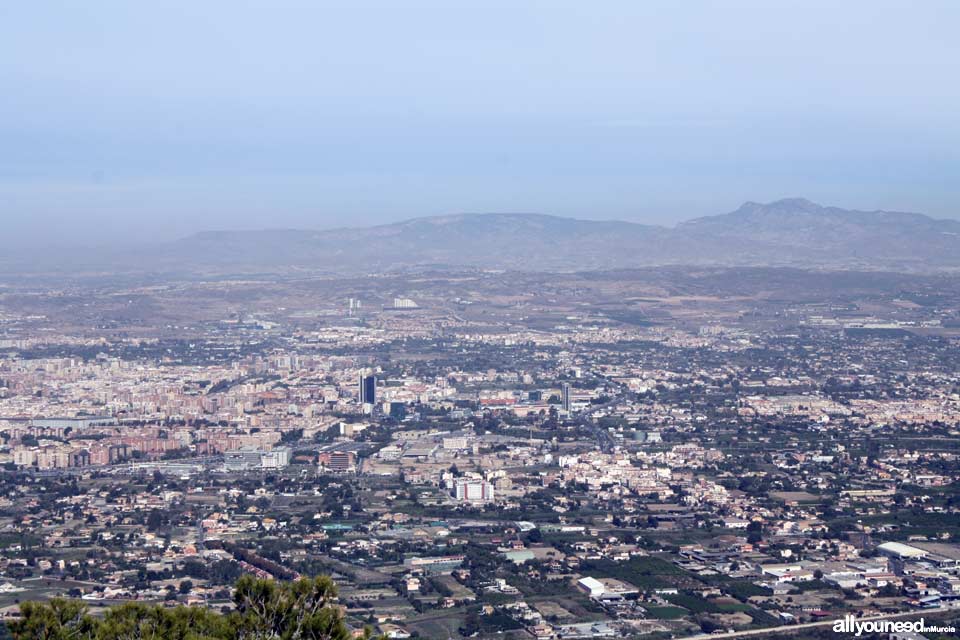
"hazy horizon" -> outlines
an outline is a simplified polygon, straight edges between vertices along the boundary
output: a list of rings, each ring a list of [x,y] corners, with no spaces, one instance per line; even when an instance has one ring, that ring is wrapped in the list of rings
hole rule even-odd
[[[172,240],[202,230],[365,226],[424,216],[479,212],[524,212],[669,225],[685,219],[733,211],[743,202],[798,196],[846,209],[914,211],[940,218],[960,218],[956,179],[960,165],[960,86],[952,81],[960,56],[953,42],[960,6],[946,2],[906,6],[895,3],[740,3],[733,5],[612,2],[596,8],[576,3],[349,3],[169,3],[162,10],[107,1],[78,5],[70,3],[18,4],[0,8],[0,81],[7,90],[0,106],[0,204],[7,247]]]
[[[719,211],[701,216],[692,216],[664,222],[647,222],[643,220],[628,220],[621,218],[586,217],[529,211],[473,212],[469,211],[422,216],[413,216],[378,222],[368,222],[361,218],[352,223],[334,224],[323,226],[270,226],[268,221],[264,226],[256,226],[257,220],[251,221],[251,226],[196,228],[179,235],[129,239],[105,237],[96,237],[44,242],[44,246],[51,249],[72,250],[106,249],[111,251],[125,245],[132,249],[155,247],[162,244],[169,244],[181,240],[188,240],[204,234],[237,233],[255,233],[259,232],[278,233],[299,231],[308,232],[331,232],[385,226],[418,220],[445,219],[468,217],[505,216],[528,217],[541,216],[549,218],[590,222],[622,222],[666,229],[679,229],[685,223],[700,219],[723,216],[732,213],[747,205],[754,204],[768,205],[791,200],[805,200],[826,208],[835,207],[830,203],[814,202],[802,196],[787,196],[762,203],[748,199],[727,211]],[[13,249],[14,253],[27,254],[37,249],[38,245],[27,243]],[[880,212],[927,215],[922,212],[905,211],[849,209],[867,213],[876,213]],[[947,217],[927,216],[935,220],[951,220]]]

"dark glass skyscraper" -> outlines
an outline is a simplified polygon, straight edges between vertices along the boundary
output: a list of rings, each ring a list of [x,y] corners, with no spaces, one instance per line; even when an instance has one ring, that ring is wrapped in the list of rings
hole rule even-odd
[[[362,372],[359,377],[359,400],[361,404],[375,404],[376,400],[376,376],[372,375],[364,375]]]

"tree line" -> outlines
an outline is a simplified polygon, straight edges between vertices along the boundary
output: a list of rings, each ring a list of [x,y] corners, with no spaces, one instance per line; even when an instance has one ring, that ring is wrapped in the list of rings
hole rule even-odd
[[[109,607],[101,618],[93,616],[82,601],[57,598],[46,603],[26,602],[20,605],[21,618],[6,623],[14,640],[348,640],[353,637],[351,629],[345,624],[341,608],[335,604],[337,592],[335,584],[327,575],[284,583],[245,575],[237,581],[233,597],[234,611],[224,614],[204,608],[180,605],[173,607],[135,602]],[[364,638],[369,638],[370,632],[366,629]]]

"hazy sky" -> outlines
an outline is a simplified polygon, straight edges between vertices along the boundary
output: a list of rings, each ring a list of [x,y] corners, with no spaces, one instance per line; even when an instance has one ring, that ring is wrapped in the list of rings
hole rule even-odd
[[[939,217],[960,217],[960,1],[655,2],[640,0],[471,2],[222,0],[0,2],[0,237],[20,245],[172,238],[203,229],[358,225],[453,212],[518,211],[663,223],[733,209],[743,201],[801,195],[837,206],[923,211]]]

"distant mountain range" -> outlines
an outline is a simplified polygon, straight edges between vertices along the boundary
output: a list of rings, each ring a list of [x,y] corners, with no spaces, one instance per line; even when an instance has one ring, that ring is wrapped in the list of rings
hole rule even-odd
[[[614,221],[590,221],[535,214],[466,214],[419,218],[387,225],[326,230],[210,231],[124,255],[99,256],[100,266],[141,271],[249,272],[302,270],[340,272],[368,272],[427,267],[470,267],[540,271],[610,269],[664,265],[777,266],[935,271],[960,267],[960,221],[934,219],[921,214],[880,211],[867,212],[822,206],[799,197],[762,204],[749,201],[731,213],[689,220],[673,228]],[[89,256],[71,268],[94,267],[98,256]]]

